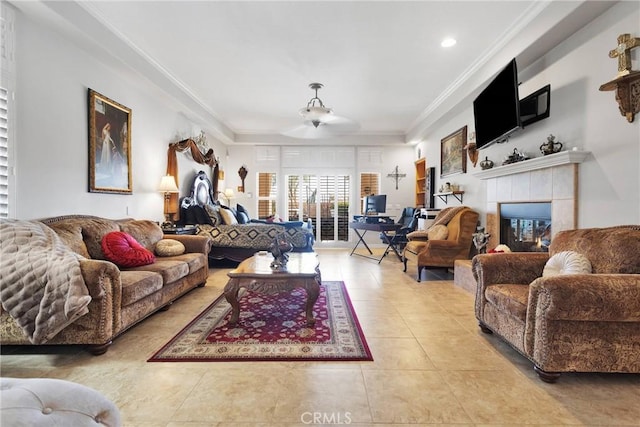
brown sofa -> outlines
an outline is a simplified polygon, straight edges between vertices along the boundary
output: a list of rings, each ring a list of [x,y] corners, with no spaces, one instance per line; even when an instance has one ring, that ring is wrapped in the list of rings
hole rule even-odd
[[[205,285],[208,275],[208,262],[207,257],[210,247],[210,239],[201,236],[181,235],[164,236],[161,228],[154,222],[143,220],[113,220],[91,216],[73,215],[39,220],[55,231],[68,248],[80,255],[80,271],[91,298],[87,312],[50,339],[45,344],[76,344],[87,345],[90,352],[97,355],[106,352],[113,339],[138,322],[160,309],[167,308],[174,300],[196,287]],[[132,236],[142,245],[153,252],[160,239],[169,238],[182,242],[186,250],[184,254],[167,257],[158,256],[152,264],[137,267],[120,269],[114,264],[106,260],[100,244],[104,235],[112,231],[122,231]],[[3,345],[12,344],[32,344],[26,333],[4,309],[0,309],[0,341]]]
[[[583,229],[558,232],[551,241],[549,253],[509,253],[476,255],[472,261],[473,274],[477,281],[475,313],[483,332],[497,334],[518,351],[533,362],[535,370],[543,381],[554,382],[562,372],[601,372],[640,373],[640,226],[618,226],[618,227]],[[591,262],[592,274],[563,274],[543,277],[543,271],[550,257],[564,251],[572,251],[584,255]]]
[[[417,281],[420,282],[422,270],[427,267],[453,268],[455,260],[462,259],[469,259],[472,244],[473,234],[476,230],[479,214],[467,206],[451,208],[446,208],[437,215],[432,226],[426,231],[416,231],[406,235],[409,240],[403,251],[404,272],[406,272],[408,259],[417,263]],[[436,226],[446,226],[447,234],[445,238],[435,239],[427,237]]]

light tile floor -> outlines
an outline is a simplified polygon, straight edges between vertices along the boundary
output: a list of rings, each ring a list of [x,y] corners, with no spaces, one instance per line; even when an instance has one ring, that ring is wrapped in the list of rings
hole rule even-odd
[[[388,256],[380,263],[359,257],[351,257],[348,250],[319,249],[323,280],[344,280],[375,360],[371,362],[310,362],[146,363],[147,359],[221,293],[229,268],[212,269],[206,287],[196,289],[177,301],[168,311],[155,314],[117,339],[105,355],[94,357],[77,347],[47,347],[41,348],[5,347],[1,359],[1,375],[11,377],[52,377],[78,382],[101,391],[120,407],[126,427],[275,426],[336,425],[375,426],[410,425],[433,426],[558,426],[562,425],[619,426],[640,426],[640,375],[564,374],[556,384],[546,384],[537,379],[529,362],[497,338],[480,333],[473,311],[474,295],[453,285],[451,275],[441,270],[430,271],[420,284],[415,279],[415,266],[409,265],[409,274],[402,273],[402,265],[395,256]]]

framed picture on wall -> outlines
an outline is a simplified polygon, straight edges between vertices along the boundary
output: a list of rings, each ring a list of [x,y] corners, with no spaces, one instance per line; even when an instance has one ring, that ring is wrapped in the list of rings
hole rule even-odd
[[[465,126],[460,129],[447,136],[441,140],[441,177],[462,173],[466,173],[466,155],[464,148],[467,142],[467,126]]]
[[[124,106],[104,96],[89,88],[88,94],[89,128],[89,192],[132,194],[131,141],[131,109]]]

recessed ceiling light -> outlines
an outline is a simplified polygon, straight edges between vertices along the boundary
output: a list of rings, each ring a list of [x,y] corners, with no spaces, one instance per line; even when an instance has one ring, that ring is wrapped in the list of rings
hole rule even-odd
[[[446,38],[441,42],[441,46],[447,48],[445,47],[450,47],[454,46],[457,42],[454,38]]]

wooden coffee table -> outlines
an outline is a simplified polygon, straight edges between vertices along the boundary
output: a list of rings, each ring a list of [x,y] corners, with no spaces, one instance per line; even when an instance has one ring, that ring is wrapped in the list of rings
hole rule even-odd
[[[286,271],[273,270],[270,265],[274,257],[268,253],[258,253],[240,263],[237,268],[227,273],[230,279],[224,289],[224,296],[233,309],[229,324],[234,325],[238,322],[240,309],[238,299],[238,292],[241,287],[257,292],[267,294],[274,294],[282,292],[289,292],[296,288],[304,288],[307,294],[306,311],[307,326],[312,326],[316,323],[313,314],[313,307],[319,295],[321,280],[318,259],[316,253],[311,252],[307,253],[290,253]]]

